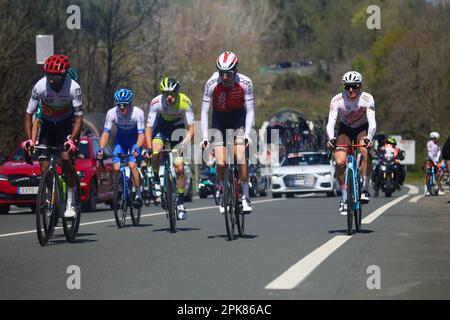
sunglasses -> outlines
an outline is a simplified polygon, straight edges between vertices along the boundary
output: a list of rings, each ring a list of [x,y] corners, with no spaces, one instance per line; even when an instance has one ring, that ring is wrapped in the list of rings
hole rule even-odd
[[[120,108],[121,109],[128,109],[130,105],[129,103],[116,103],[116,106]]]
[[[166,97],[170,96],[175,97],[176,97],[177,93],[178,92],[163,92],[163,95]]]
[[[219,74],[222,78],[225,74],[226,75],[230,77],[234,75],[234,72],[232,71],[219,71]]]
[[[344,86],[345,90],[347,90],[347,91],[351,89],[355,90],[360,88],[360,84],[347,84],[345,85]]]

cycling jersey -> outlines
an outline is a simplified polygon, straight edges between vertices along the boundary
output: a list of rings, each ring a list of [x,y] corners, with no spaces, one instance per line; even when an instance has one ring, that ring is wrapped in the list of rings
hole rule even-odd
[[[340,122],[346,126],[352,128],[358,128],[368,123],[367,137],[372,140],[376,130],[375,109],[375,103],[373,97],[369,93],[361,92],[357,98],[351,101],[346,92],[344,92],[337,95],[331,100],[329,116],[327,127],[327,135],[330,140],[335,138],[334,128],[337,120],[339,117]]]
[[[206,82],[203,99],[201,117],[202,134],[204,139],[208,139],[208,114],[210,106],[212,105],[214,112],[221,113],[232,112],[236,112],[240,110],[246,110],[245,121],[245,134],[249,135],[254,123],[254,108],[253,85],[251,79],[242,74],[236,73],[234,80],[233,85],[228,87],[224,85],[223,81],[218,72],[215,72],[211,78]]]
[[[151,101],[147,124],[148,127],[154,127],[158,116],[160,116],[164,121],[169,122],[177,126],[184,123],[184,119],[188,125],[194,125],[194,114],[192,104],[190,99],[183,93],[179,93],[179,95],[176,101],[173,105],[168,104],[162,94],[156,97]]]
[[[132,145],[132,144],[136,143],[139,134],[143,134],[145,129],[144,124],[144,111],[136,107],[131,108],[125,116],[121,114],[118,107],[113,107],[107,112],[104,128],[104,132],[110,133],[112,128],[113,122],[117,128],[116,140],[116,144],[121,144],[123,147]]]
[[[436,166],[439,161],[439,159],[441,155],[441,150],[439,145],[430,140],[427,144],[428,156],[428,160],[429,160],[433,161]]]
[[[81,89],[78,83],[73,80],[69,77],[66,77],[65,81],[61,90],[58,92],[53,91],[47,81],[46,76],[40,80],[37,83],[33,88],[26,112],[29,114],[33,114],[38,111],[39,103],[40,101],[42,105],[42,119],[48,121],[57,122],[71,118],[74,116],[83,116],[82,103],[82,98]]]

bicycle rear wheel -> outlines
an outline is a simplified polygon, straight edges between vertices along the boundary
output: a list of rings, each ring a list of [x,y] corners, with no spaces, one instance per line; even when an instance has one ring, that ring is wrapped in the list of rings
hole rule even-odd
[[[76,215],[72,218],[63,218],[63,224],[64,234],[68,242],[73,243],[78,235],[79,226],[81,217],[81,190],[78,175],[73,170],[72,174],[75,184],[74,192],[75,194],[75,205]]]
[[[117,173],[119,174],[115,175],[114,182],[113,208],[116,223],[119,228],[123,228],[125,224],[127,208],[128,206],[125,195],[123,188],[124,182],[124,175],[121,173]]]
[[[49,167],[42,176],[40,183],[36,206],[36,227],[38,240],[42,247],[43,246],[47,245],[50,238],[54,233],[56,214],[57,216],[57,209],[56,172]]]
[[[167,169],[166,169],[164,173],[164,182],[166,194],[166,209],[168,213],[170,230],[171,233],[176,233],[176,218],[175,198],[174,193],[175,191],[172,178]]]
[[[354,187],[353,172],[352,170],[348,170],[347,179],[347,233],[348,235],[352,235],[353,230],[353,222],[354,206],[355,202],[354,193]]]
[[[132,202],[130,205],[130,213],[132,222],[134,226],[138,226],[140,222],[141,214],[141,208],[134,208]],[[129,185],[130,190],[132,190],[131,180],[129,180],[130,184]],[[135,198],[135,194],[133,192],[132,197],[133,200]]]
[[[232,170],[228,168],[225,173],[225,177],[223,187],[223,198],[225,211],[224,215],[225,217],[225,221],[227,236],[229,241],[233,241],[235,237],[234,233],[235,231],[236,215],[236,207],[237,203],[236,198],[236,194],[234,182],[234,178]]]

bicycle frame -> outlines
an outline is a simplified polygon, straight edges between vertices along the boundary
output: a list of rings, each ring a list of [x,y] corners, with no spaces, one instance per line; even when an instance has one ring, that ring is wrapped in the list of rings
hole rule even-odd
[[[353,210],[358,210],[360,209],[360,205],[359,196],[358,197],[359,190],[356,190],[357,183],[359,176],[357,167],[356,160],[353,154],[349,154],[346,161],[347,165],[345,179],[345,187],[347,191],[347,195],[349,191],[350,192],[353,192],[355,201]],[[349,171],[352,171],[353,175],[352,173],[353,181],[352,186],[354,186],[353,190],[349,190],[347,189],[348,183],[348,176]],[[347,199],[344,200],[347,201]]]

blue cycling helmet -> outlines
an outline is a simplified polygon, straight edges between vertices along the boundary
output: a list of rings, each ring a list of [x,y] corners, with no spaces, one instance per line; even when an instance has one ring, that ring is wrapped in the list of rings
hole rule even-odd
[[[130,103],[132,100],[134,95],[132,91],[127,89],[121,89],[117,91],[116,92],[114,95],[114,101],[118,103]]]

